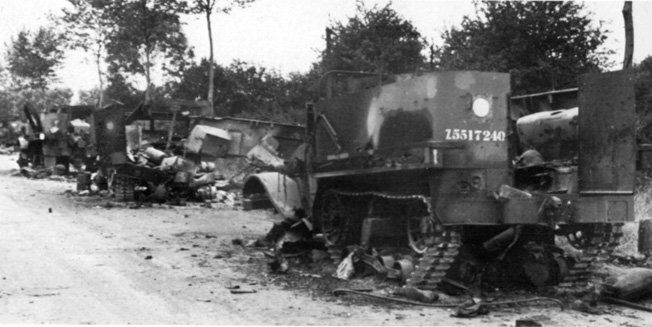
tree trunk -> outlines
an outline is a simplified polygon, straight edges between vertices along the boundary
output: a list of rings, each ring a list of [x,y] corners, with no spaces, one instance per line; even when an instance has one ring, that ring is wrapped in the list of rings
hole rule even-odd
[[[146,49],[146,65],[145,70],[146,80],[145,101],[146,103],[150,103],[152,100],[152,92],[150,70],[151,67],[150,62],[151,61],[149,49]]]
[[[626,41],[625,42],[625,52],[623,64],[623,69],[629,68],[632,66],[634,46],[634,31],[632,13],[632,1],[625,1],[624,8],[623,6],[622,13],[624,18],[625,32]]]
[[[209,7],[206,11],[206,16],[208,28],[209,42],[210,55],[209,60],[209,73],[208,100],[210,109],[213,116],[215,115],[213,103],[214,103],[214,59],[213,44],[211,22],[211,18],[210,20],[212,10]]]
[[[99,97],[97,106],[98,108],[102,108],[103,104],[103,80],[101,68],[101,45],[100,43],[98,51],[96,55],[96,63],[99,81]]]

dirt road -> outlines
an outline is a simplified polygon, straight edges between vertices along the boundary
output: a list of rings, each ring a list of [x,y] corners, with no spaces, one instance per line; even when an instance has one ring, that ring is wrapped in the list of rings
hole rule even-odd
[[[245,212],[228,208],[179,207],[161,206],[134,209],[110,202],[106,197],[78,197],[66,192],[75,188],[73,183],[12,177],[15,157],[0,155],[0,323],[99,324],[172,324],[341,325],[473,325],[514,326],[516,319],[532,319],[544,325],[583,326],[646,326],[652,319],[652,314],[616,307],[607,307],[611,314],[594,316],[570,310],[560,312],[558,308],[545,303],[497,308],[488,315],[471,319],[452,318],[447,310],[378,303],[362,305],[351,301],[350,297],[323,297],[302,289],[289,289],[275,281],[278,276],[268,274],[262,250],[232,243],[234,239],[253,240],[265,234],[274,222],[274,216],[264,212]],[[228,286],[257,292],[245,294],[231,294]],[[316,276],[315,283],[332,277]]]

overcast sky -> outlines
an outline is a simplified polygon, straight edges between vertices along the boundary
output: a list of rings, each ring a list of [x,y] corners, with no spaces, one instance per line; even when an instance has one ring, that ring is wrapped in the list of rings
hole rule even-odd
[[[332,21],[342,21],[355,14],[355,0],[258,0],[244,9],[236,9],[229,15],[215,15],[213,25],[215,42],[216,60],[219,64],[230,64],[235,58],[275,70],[285,76],[291,72],[306,72],[317,57],[318,51],[324,48],[324,29]],[[428,41],[441,45],[441,33],[449,27],[460,24],[464,15],[475,16],[472,1],[394,0],[391,6],[406,19],[410,20]],[[67,0],[0,0],[0,46],[3,58],[6,51],[5,44],[22,29],[35,29],[48,23],[46,17],[49,12],[56,14],[67,4]],[[624,27],[622,15],[623,1],[584,2],[595,21],[602,20],[611,32],[606,46],[617,52],[612,59],[620,64],[622,60],[624,43]],[[652,38],[648,36],[652,28],[652,1],[634,1],[633,8],[635,28],[635,45],[634,62],[639,62],[652,54]],[[75,90],[92,88],[98,84],[94,66],[83,62],[84,53],[70,55],[59,73],[63,85]],[[184,17],[184,30],[198,58],[208,57],[207,30],[203,15]],[[367,6],[387,4],[388,0],[365,0]]]

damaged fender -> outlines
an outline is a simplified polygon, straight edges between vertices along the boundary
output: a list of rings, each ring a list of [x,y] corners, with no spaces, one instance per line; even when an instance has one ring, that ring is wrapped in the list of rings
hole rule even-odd
[[[285,218],[293,218],[295,215],[295,210],[303,208],[302,201],[303,192],[300,179],[296,179],[277,172],[265,172],[256,174],[250,176],[246,181],[243,188],[243,198],[249,198],[258,197],[264,194],[268,198],[275,209]]]

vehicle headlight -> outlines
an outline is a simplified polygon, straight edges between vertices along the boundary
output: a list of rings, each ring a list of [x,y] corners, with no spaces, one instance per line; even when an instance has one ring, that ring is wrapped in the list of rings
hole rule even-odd
[[[479,97],[474,100],[472,105],[472,109],[475,115],[481,118],[485,117],[489,114],[490,110],[490,104],[488,100],[484,98]]]

